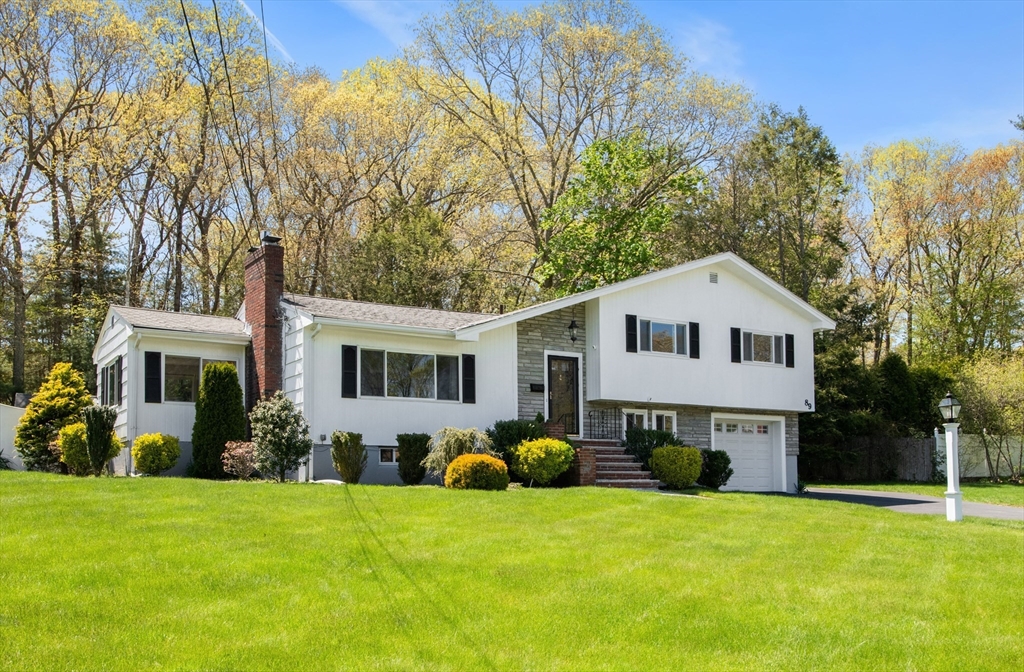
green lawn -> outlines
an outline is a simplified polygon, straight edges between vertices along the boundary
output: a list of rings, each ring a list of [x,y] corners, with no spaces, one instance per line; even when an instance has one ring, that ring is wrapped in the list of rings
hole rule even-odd
[[[458,492],[432,488],[209,482],[180,479],[88,479],[0,471],[0,669],[499,669],[703,669],[1004,670],[1024,668],[1024,524],[974,519],[951,525],[938,516],[912,516],[867,507],[797,498],[732,494],[701,498],[601,489]]]
[[[1017,506],[1024,507],[1024,486],[1005,483],[975,482],[960,483],[964,501]],[[947,486],[936,484],[900,482],[887,482],[885,483],[856,484],[846,483],[808,483],[808,487],[851,489],[913,493],[943,498]]]

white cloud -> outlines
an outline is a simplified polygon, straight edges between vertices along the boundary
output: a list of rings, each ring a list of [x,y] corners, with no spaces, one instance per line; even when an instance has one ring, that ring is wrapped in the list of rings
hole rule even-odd
[[[423,13],[432,9],[437,3],[431,2],[427,3],[423,2],[412,3],[400,0],[335,0],[336,3],[381,33],[396,46],[401,47],[411,43],[414,38],[412,27]]]
[[[283,44],[263,23],[260,18],[247,4],[244,0],[237,0],[241,6],[249,15],[262,29],[266,31],[267,41],[289,62],[294,64],[295,61],[285,48]]]
[[[722,79],[738,80],[742,78],[740,71],[743,64],[740,45],[732,38],[732,32],[727,26],[708,19],[695,17],[677,28],[678,45],[690,59],[695,69]]]

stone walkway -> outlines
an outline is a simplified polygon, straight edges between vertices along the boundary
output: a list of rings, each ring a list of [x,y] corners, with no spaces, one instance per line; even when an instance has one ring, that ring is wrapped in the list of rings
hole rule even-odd
[[[815,499],[845,502],[879,507],[905,513],[945,515],[945,502],[944,498],[909,493],[825,488],[809,488],[804,496]],[[962,503],[964,517],[978,517],[1019,521],[1024,522],[1024,508],[1004,505],[986,504],[966,501]]]

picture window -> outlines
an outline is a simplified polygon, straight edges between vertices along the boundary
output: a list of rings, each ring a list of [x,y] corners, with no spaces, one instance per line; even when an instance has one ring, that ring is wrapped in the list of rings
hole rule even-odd
[[[197,399],[201,372],[200,368],[201,359],[197,357],[189,357],[166,355],[164,359],[164,401],[195,403]]]
[[[460,401],[460,358],[456,355],[417,354],[365,349],[360,348],[360,361],[359,385],[361,397],[374,397],[432,399],[447,401]]]

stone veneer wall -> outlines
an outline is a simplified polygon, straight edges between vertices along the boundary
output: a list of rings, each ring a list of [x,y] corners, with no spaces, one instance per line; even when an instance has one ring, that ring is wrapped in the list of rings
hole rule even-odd
[[[784,415],[786,423],[786,456],[795,456],[799,454],[799,414],[791,412],[782,412],[758,409],[744,409],[716,407],[660,405],[637,404],[640,409],[675,411],[677,424],[676,433],[685,445],[690,445],[705,449],[710,449],[712,429],[710,419],[712,412],[760,415]]]
[[[586,428],[586,416],[590,406],[586,399],[586,340],[585,307],[580,303],[575,310],[575,319],[579,328],[575,344],[569,340],[568,326],[574,315],[571,307],[522,321],[517,324],[518,391],[518,418],[532,420],[540,411],[547,418],[547,374],[543,351],[549,350],[582,354],[580,381],[583,404],[581,416],[582,430]],[[545,393],[530,392],[530,383],[544,383]]]

